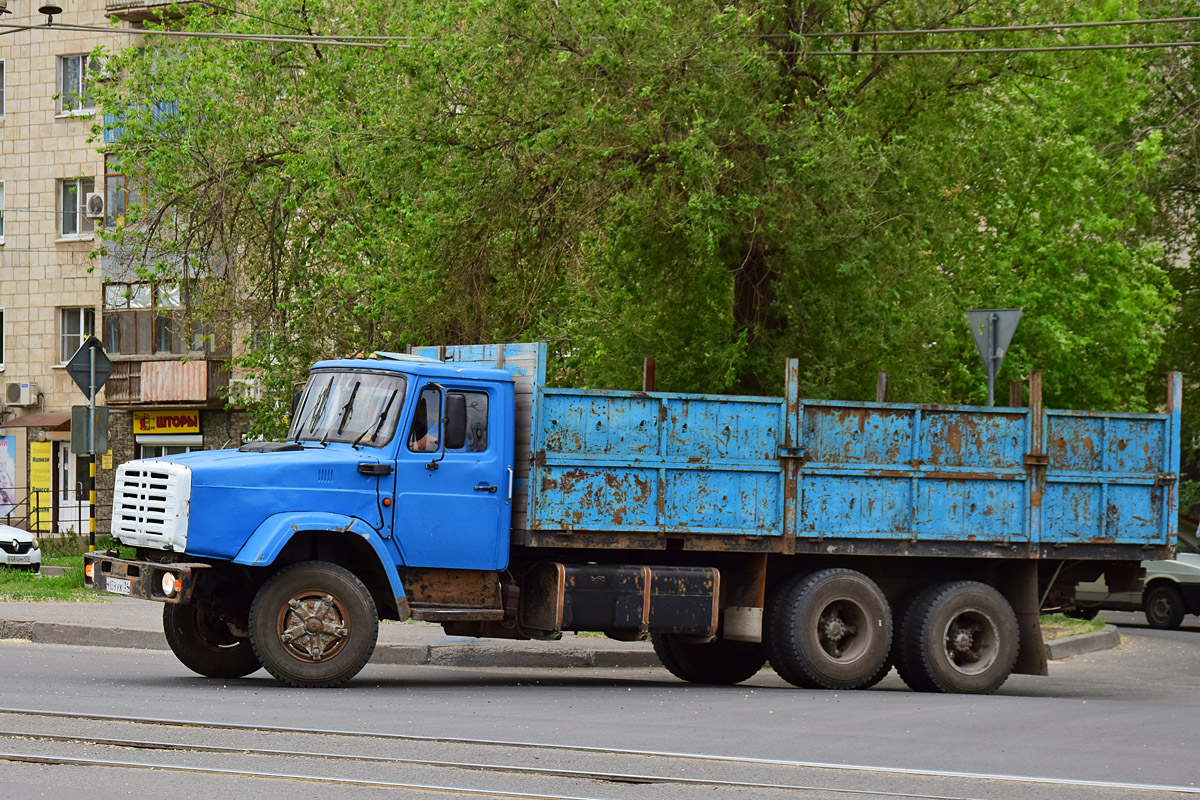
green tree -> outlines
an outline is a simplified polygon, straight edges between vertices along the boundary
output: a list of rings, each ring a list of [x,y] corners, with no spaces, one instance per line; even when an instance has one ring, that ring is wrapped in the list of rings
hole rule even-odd
[[[1001,378],[1045,369],[1048,403],[1140,408],[1146,374],[1159,354],[1173,295],[1148,226],[1161,139],[1129,122],[1143,110],[1152,80],[1143,56],[1129,52],[1029,53],[911,57],[871,55],[877,49],[1055,44],[1055,34],[1005,33],[806,38],[802,35],[1113,18],[1122,9],[1111,2],[817,2],[676,3],[658,0],[541,3],[524,0],[389,3],[367,0],[314,7],[294,0],[257,0],[240,16],[193,10],[174,26],[197,31],[389,35],[410,37],[370,47],[158,39],[120,57],[124,77],[100,98],[118,136],[110,148],[123,170],[151,184],[146,207],[117,233],[113,247],[136,249],[144,270],[185,277],[199,311],[242,320],[256,330],[243,362],[261,372],[270,397],[282,399],[313,357],[416,343],[546,339],[553,344],[555,379],[577,385],[634,388],[643,356],[657,357],[659,389],[778,392],[784,356],[800,357],[804,394],[868,398],[876,370],[893,374],[894,399],[980,402],[984,383],[962,315],[967,308],[1023,306],[1026,314]],[[1104,42],[1110,34],[1089,29],[1070,32],[1072,43]],[[280,403],[259,410],[264,429],[278,423]]]

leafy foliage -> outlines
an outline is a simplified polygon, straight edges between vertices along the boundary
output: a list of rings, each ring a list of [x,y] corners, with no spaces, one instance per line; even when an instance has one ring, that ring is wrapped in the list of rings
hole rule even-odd
[[[1024,32],[803,39],[798,35],[1114,18],[1122,8],[1110,2],[801,2],[687,3],[652,0],[540,3],[522,0],[390,3],[362,0],[316,6],[297,0],[254,0],[234,15],[193,8],[171,25],[191,30],[408,36],[372,48],[148,38],[144,49],[119,55],[123,79],[103,89],[100,101],[112,121],[111,158],[138,183],[153,188],[109,244],[151,274],[185,281],[196,312],[243,325],[241,363],[259,374],[266,400],[255,411],[262,431],[277,427],[293,383],[318,356],[425,343],[545,339],[553,343],[555,379],[574,385],[633,389],[645,355],[657,358],[660,390],[779,392],[785,355],[802,359],[802,392],[810,396],[869,397],[877,370],[891,373],[892,399],[982,402],[983,375],[962,315],[967,308],[1024,307],[1025,316],[1001,375],[1002,382],[1044,369],[1048,404],[1144,408],[1143,387],[1171,319],[1173,292],[1150,221],[1164,154],[1162,133],[1132,125],[1151,93],[1147,57],[1129,52],[1019,53],[910,57],[870,55],[868,51],[930,45],[948,49],[1058,42],[1056,35]],[[1071,43],[1102,41],[1111,33],[1084,28],[1069,33]],[[853,56],[812,55],[818,50],[853,51]]]

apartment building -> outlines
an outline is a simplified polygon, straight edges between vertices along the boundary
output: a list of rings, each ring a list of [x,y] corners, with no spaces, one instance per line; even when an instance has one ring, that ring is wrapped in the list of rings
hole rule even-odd
[[[66,30],[54,24],[106,27],[111,15],[132,27],[160,2],[140,0],[56,0],[65,8],[50,21],[31,0],[8,0],[8,13],[1,16],[0,41],[0,390],[0,522],[33,514],[28,524],[43,531],[88,531],[87,471],[71,450],[71,407],[88,402],[63,366],[90,335],[101,338],[115,369],[96,402],[109,408],[109,450],[97,455],[97,531],[106,532],[114,469],[125,460],[240,444],[247,424],[244,413],[224,411],[221,389],[229,383],[227,343],[196,335],[184,321],[182,287],[142,282],[120,253],[100,255],[102,228],[119,224],[130,195],[124,177],[109,170],[91,129],[102,121],[88,90],[98,80],[109,79],[93,52],[101,45],[110,50],[137,44],[136,37],[108,32]]]

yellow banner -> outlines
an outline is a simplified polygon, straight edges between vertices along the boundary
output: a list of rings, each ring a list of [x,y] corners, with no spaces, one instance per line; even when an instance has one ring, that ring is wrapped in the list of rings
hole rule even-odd
[[[33,442],[29,444],[30,462],[29,480],[31,493],[30,504],[32,511],[31,522],[34,529],[40,532],[50,531],[52,523],[53,489],[53,442]]]
[[[134,434],[167,434],[200,433],[200,411],[195,409],[173,409],[153,411],[133,411]]]

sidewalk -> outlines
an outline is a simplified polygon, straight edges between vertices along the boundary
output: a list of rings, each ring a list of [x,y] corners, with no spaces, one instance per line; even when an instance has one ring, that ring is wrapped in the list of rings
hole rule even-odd
[[[381,622],[378,643],[370,662],[374,664],[531,668],[607,667],[630,668],[660,665],[649,642],[621,642],[606,638],[565,633],[559,642],[520,641],[446,636],[439,624],[410,621],[405,623]],[[38,643],[168,650],[162,630],[162,606],[157,603],[114,596],[106,602],[0,602],[0,639],[21,639]],[[1116,628],[1110,624],[1102,631],[1047,642],[1047,658],[1054,660],[1115,647],[1121,642]]]
[[[446,636],[440,625],[414,621],[399,623],[381,622],[378,643],[370,663],[414,665],[535,668],[596,667],[646,667],[660,664],[649,642],[621,642],[602,637],[580,636],[566,633],[558,643]],[[168,650],[162,630],[162,606],[155,602],[115,597],[106,602],[0,602],[0,639],[21,639],[38,643]]]

